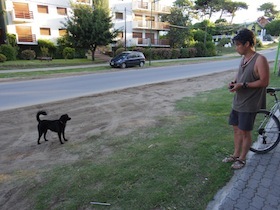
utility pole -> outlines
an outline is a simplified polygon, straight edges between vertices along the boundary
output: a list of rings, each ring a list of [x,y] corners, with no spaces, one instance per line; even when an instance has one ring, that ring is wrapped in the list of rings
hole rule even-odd
[[[126,28],[126,6],[125,8],[125,21],[124,34],[124,39],[125,43],[124,41],[125,48],[125,52],[127,49],[127,40],[126,33],[127,35]]]
[[[155,7],[155,3],[158,1],[161,1],[159,0],[151,0],[151,12],[150,23],[151,21],[150,25],[151,23],[150,30],[150,36],[149,49],[150,53],[149,54],[149,64],[151,67],[151,61],[152,51],[151,53],[152,41],[153,40],[152,37],[153,36],[155,35],[152,33],[152,26],[153,20],[152,16],[153,12],[152,14],[153,3]]]
[[[150,35],[149,50],[149,66],[151,66],[151,53],[152,55],[151,51],[152,39],[152,6],[153,0],[151,2],[151,11],[150,24],[151,24],[150,29]]]

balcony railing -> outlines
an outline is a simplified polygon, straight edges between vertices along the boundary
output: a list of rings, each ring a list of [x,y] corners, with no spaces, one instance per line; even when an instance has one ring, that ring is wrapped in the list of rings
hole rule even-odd
[[[133,21],[133,28],[147,29],[158,30],[168,30],[166,31],[170,30],[169,24],[164,22],[148,21]]]
[[[151,12],[156,13],[170,14],[171,8],[171,6],[168,6],[160,4],[152,4],[147,2],[143,2],[138,0],[134,0],[133,3],[132,10],[140,11],[148,13],[147,12],[151,13],[149,12],[153,11]]]
[[[169,40],[167,39],[155,39],[139,38],[133,38],[133,44],[136,46],[145,46],[162,47],[169,47],[170,45]]]
[[[80,3],[91,4],[91,0],[76,0],[77,3]]]
[[[21,42],[37,43],[36,42],[36,35],[34,34],[19,34],[17,35],[18,39],[18,43]]]
[[[35,18],[33,16],[33,12],[31,11],[17,11],[19,10],[15,11],[14,10],[15,18],[22,19],[31,19]]]

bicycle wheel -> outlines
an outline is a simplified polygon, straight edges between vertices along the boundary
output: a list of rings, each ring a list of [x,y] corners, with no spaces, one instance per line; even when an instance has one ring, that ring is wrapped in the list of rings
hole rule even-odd
[[[279,142],[280,140],[280,133],[279,135],[280,128],[280,124],[278,118],[267,110],[261,110],[257,113],[256,117],[253,130],[252,133],[252,145],[250,149],[252,151],[259,154],[263,154],[268,152],[275,148]]]

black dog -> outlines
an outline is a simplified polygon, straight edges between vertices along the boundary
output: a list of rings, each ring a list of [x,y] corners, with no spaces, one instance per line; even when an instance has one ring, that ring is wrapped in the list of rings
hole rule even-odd
[[[40,144],[40,139],[43,134],[44,134],[44,137],[45,141],[49,141],[46,138],[46,134],[48,130],[58,133],[58,136],[61,144],[63,144],[62,140],[61,139],[61,133],[62,135],[64,140],[67,141],[67,140],[65,137],[65,129],[67,121],[71,120],[71,118],[66,114],[62,115],[58,120],[40,120],[39,116],[42,115],[46,115],[48,114],[44,111],[39,111],[36,116],[37,117],[38,125],[38,133],[39,135],[38,140],[38,144]]]

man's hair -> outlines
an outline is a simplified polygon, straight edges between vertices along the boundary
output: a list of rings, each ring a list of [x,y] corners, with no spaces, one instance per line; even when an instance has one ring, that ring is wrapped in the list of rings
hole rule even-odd
[[[244,45],[248,41],[250,45],[251,46],[255,46],[256,42],[256,38],[253,32],[253,31],[250,30],[246,28],[239,30],[236,36],[232,39],[233,42],[238,41]]]

